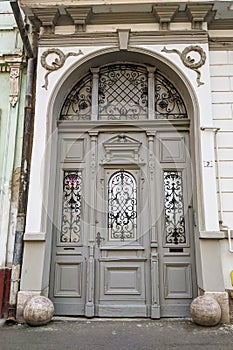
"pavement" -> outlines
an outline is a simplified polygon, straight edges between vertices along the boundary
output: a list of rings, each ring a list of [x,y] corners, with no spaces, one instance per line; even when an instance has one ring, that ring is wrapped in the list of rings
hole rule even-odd
[[[233,350],[233,324],[218,325],[214,327],[204,327],[196,325],[189,319],[164,318],[159,320],[143,319],[92,319],[60,317],[54,317],[50,323],[45,326],[35,327],[31,327],[27,325],[17,325],[9,326],[5,325],[4,321],[0,319],[0,350],[108,350],[174,350],[178,349],[187,350],[198,350],[202,349],[209,350]]]

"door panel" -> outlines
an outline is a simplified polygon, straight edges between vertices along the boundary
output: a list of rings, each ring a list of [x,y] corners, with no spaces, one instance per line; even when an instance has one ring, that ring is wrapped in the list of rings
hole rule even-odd
[[[192,284],[191,275],[191,265],[188,263],[164,263],[164,293],[165,299],[173,299],[178,298],[176,299],[190,298],[192,297],[192,293],[191,288]]]
[[[109,316],[144,317],[148,316],[149,294],[146,287],[149,282],[149,240],[144,231],[145,227],[141,214],[149,207],[145,195],[146,187],[144,183],[145,173],[145,163],[139,164],[139,158],[143,155],[142,145],[146,135],[134,134],[115,134],[101,133],[98,137],[98,164],[99,168],[97,182],[99,186],[97,206],[98,223],[97,228],[103,238],[99,247],[96,247],[97,280],[96,287],[96,293],[97,315],[102,316]]]
[[[161,184],[160,193],[160,201],[156,204],[161,214],[158,222],[158,250],[160,258],[159,266],[160,286],[160,298],[161,316],[167,317],[172,316],[182,317],[189,316],[189,310],[192,299],[196,294],[195,268],[193,243],[192,224],[191,217],[192,205],[191,162],[189,156],[189,140],[188,133],[168,133],[162,132],[157,135],[155,152],[160,155],[160,167],[157,177],[156,182]]]
[[[196,289],[192,222],[191,218],[192,204],[191,163],[189,157],[189,137],[187,132],[165,131],[130,131],[124,133],[100,127],[100,129],[81,134],[74,132],[64,132],[59,135],[59,164],[56,181],[57,187],[51,277],[50,297],[54,302],[56,314],[110,317],[149,317],[153,318],[189,316],[189,305],[196,293]]]
[[[58,258],[55,267],[55,277],[54,296],[57,297],[63,296],[64,297],[74,296],[79,298],[82,297],[82,279],[83,265],[81,261],[79,262],[74,260],[72,261],[64,260],[63,258],[60,262]]]
[[[56,195],[53,232],[53,247],[50,283],[50,297],[54,304],[56,314],[65,315],[85,315],[86,287],[87,253],[87,235],[86,226],[87,220],[86,201],[88,179],[86,174],[88,163],[85,155],[88,151],[88,145],[87,138],[78,134],[74,135],[60,134],[59,137],[58,167],[56,181]]]

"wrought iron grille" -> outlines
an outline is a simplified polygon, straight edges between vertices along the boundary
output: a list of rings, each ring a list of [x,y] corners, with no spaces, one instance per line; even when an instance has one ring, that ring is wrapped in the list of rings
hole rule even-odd
[[[165,209],[165,240],[166,244],[173,244],[177,245],[186,243],[185,224],[184,213],[183,192],[182,177],[182,173],[179,171],[164,171],[164,177]]]
[[[62,108],[60,119],[65,120],[87,120],[91,118],[91,107],[92,93],[91,82],[92,84],[91,74],[89,74],[75,85],[67,97]]]
[[[81,171],[65,171],[63,181],[63,195],[62,218],[61,230],[60,243],[78,243],[80,240],[80,230],[81,208],[82,184],[82,175]]]
[[[116,173],[111,177],[109,181],[108,194],[108,217],[109,239],[122,241],[129,240],[133,240],[136,238],[137,214],[137,191],[135,178],[130,174],[122,170]]]
[[[112,65],[101,69],[99,79],[99,119],[143,119],[147,118],[148,94],[147,69],[143,67],[132,65],[121,64],[117,65]]]
[[[148,94],[148,73],[146,68],[141,66],[130,64],[115,64],[100,69],[99,78],[98,105],[99,111],[99,119],[114,120],[128,119],[132,120],[143,119],[147,119],[148,115],[148,99],[152,98]],[[156,69],[155,78],[155,119],[180,119],[187,118],[187,112],[181,96],[173,84],[167,79]],[[61,120],[86,120],[91,119],[92,90],[92,75],[90,72],[74,86],[68,95],[63,105],[60,117]]]
[[[179,93],[171,82],[166,79],[158,70],[155,75],[155,107],[156,119],[180,119],[187,118],[187,114],[185,106],[183,101]]]

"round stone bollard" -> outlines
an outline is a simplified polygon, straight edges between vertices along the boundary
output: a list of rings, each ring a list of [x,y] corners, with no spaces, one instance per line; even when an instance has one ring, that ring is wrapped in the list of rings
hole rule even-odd
[[[213,326],[217,325],[220,321],[221,317],[221,310],[220,306],[217,301],[213,298],[208,296],[202,295],[204,296],[199,296],[193,300],[190,306],[190,311],[193,321],[194,322],[199,325],[206,326]]]
[[[29,299],[24,308],[23,314],[25,322],[30,325],[33,326],[40,326],[45,325],[50,322],[53,316],[54,311],[54,307],[52,302],[47,297],[41,296],[36,296]]]

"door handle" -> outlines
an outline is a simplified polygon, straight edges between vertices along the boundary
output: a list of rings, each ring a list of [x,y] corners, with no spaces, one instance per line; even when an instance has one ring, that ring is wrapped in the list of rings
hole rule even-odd
[[[105,240],[105,239],[103,236],[102,238],[100,232],[97,232],[96,238],[96,242],[98,246],[99,247],[100,247],[101,241]]]

